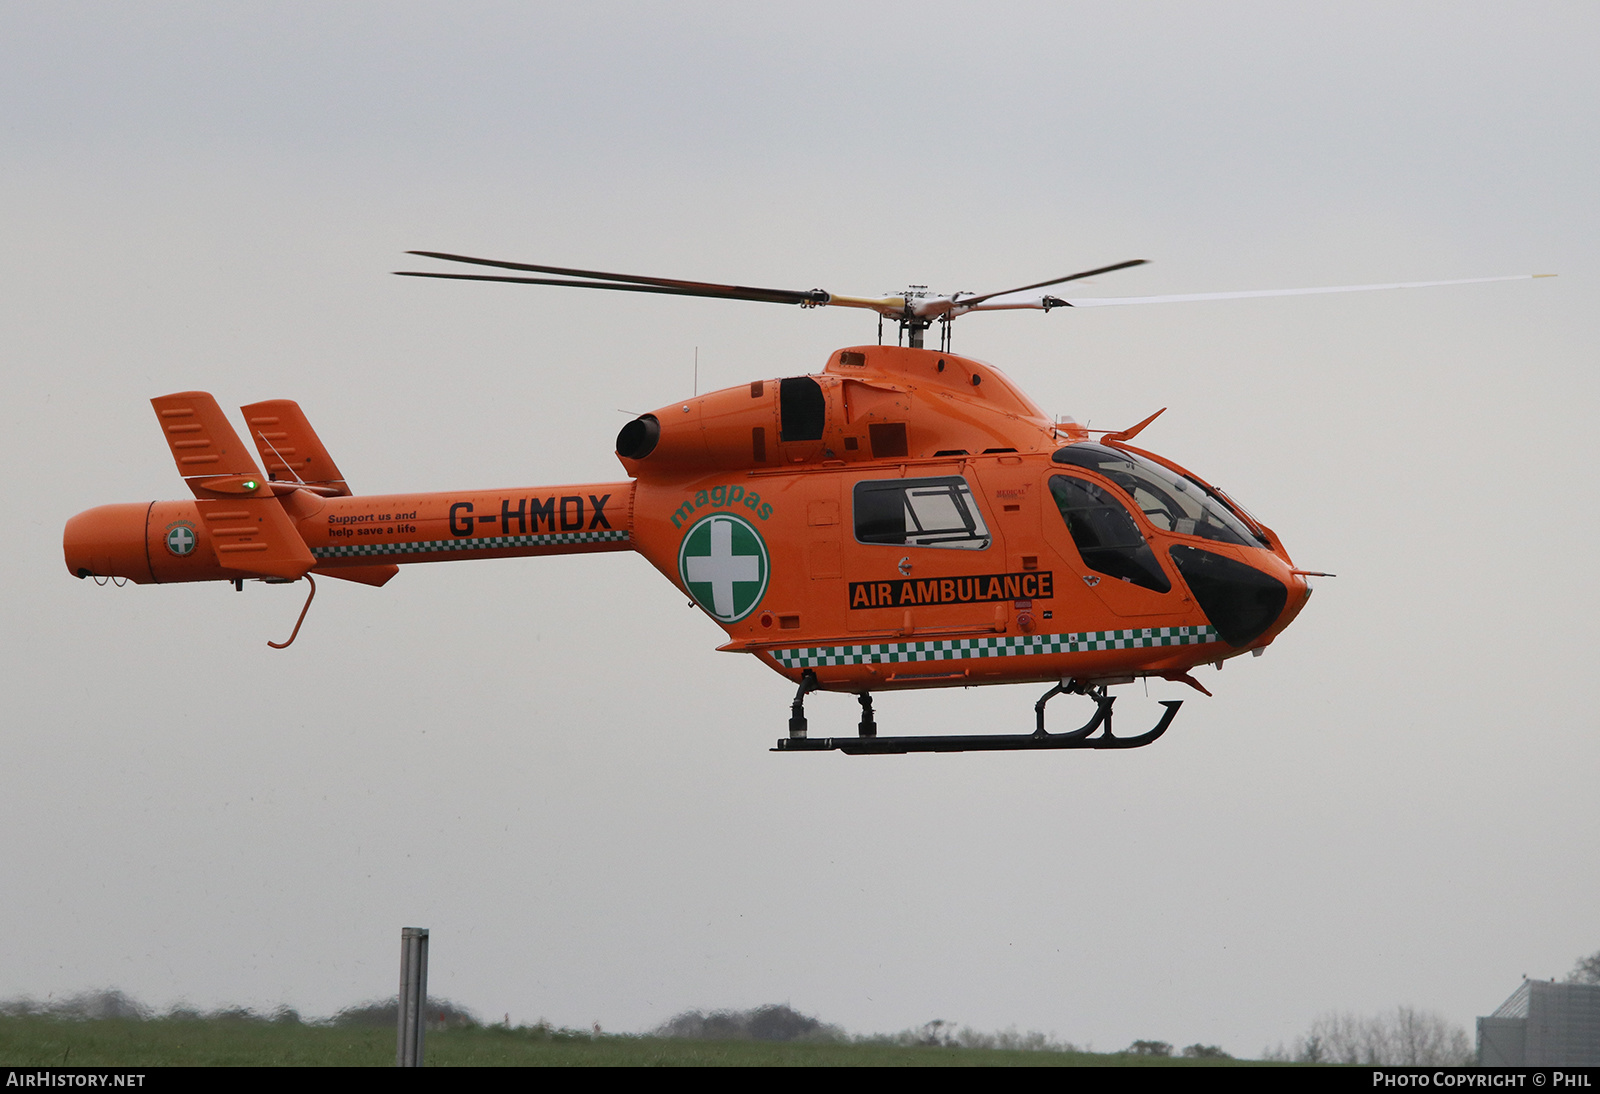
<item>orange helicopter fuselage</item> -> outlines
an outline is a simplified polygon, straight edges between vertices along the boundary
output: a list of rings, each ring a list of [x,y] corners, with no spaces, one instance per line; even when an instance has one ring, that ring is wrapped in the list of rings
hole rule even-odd
[[[642,554],[727,632],[724,650],[750,653],[792,681],[808,673],[821,689],[853,692],[1069,679],[1099,685],[1150,675],[1183,680],[1190,668],[1268,645],[1301,609],[1310,591],[1275,535],[1183,468],[1125,444],[1137,429],[1096,442],[1077,424],[1057,424],[991,365],[947,352],[871,345],[836,351],[821,374],[751,383],[674,403],[625,425],[616,444],[628,481],[514,489],[390,495],[353,495],[295,403],[276,401],[244,407],[264,477],[207,394],[183,393],[152,400],[193,500],[104,506],[71,518],[63,542],[73,574],[151,583],[252,578],[286,581],[311,573],[381,585],[408,563],[629,550]]]

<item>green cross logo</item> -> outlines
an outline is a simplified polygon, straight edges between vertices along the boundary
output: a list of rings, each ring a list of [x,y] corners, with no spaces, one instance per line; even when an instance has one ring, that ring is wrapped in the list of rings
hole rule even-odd
[[[197,537],[192,525],[185,522],[181,522],[169,527],[166,533],[165,542],[167,548],[174,556],[183,557],[189,555],[194,549],[197,543]]]
[[[767,548],[754,526],[739,516],[723,513],[706,516],[690,527],[681,544],[679,554],[679,573],[684,586],[700,605],[721,623],[732,623],[744,618],[760,603],[767,587],[770,570]]]

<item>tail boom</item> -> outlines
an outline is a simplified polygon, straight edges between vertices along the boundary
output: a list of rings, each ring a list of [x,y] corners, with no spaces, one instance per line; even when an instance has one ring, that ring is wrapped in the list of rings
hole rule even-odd
[[[292,502],[307,511],[296,524],[320,569],[346,565],[395,564],[632,550],[632,511],[633,485],[632,481],[501,490],[415,495],[368,495],[324,499],[297,492]]]
[[[292,565],[277,559],[278,551],[248,551],[240,512],[207,499],[102,506],[74,516],[65,527],[63,546],[68,570],[78,577],[118,577],[142,584],[264,577],[291,580],[309,571],[371,584],[383,584],[398,564],[632,550],[632,481],[491,491],[326,497],[299,488],[279,497],[251,499],[253,506],[273,506],[275,524],[294,537]]]

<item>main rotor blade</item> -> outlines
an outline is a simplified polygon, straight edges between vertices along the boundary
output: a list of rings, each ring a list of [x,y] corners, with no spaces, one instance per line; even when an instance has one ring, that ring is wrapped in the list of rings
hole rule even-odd
[[[1075,307],[1110,306],[1289,296],[1444,286],[1508,281],[1558,276],[1553,274],[1522,274],[1480,278],[1328,287],[1238,291],[1123,298],[1075,298],[1059,301],[1059,303]]]
[[[964,298],[958,302],[963,305],[970,305],[984,302],[993,298],[1050,286],[1148,263],[1148,260],[1139,259],[1126,261],[1116,264],[1077,273],[1054,279],[1006,290],[984,294],[971,298]]]
[[[443,260],[507,269],[593,279],[593,281],[580,281],[417,273],[397,271],[406,275],[475,280],[493,280],[521,283],[616,289],[627,291],[648,291],[636,287],[630,290],[626,286],[653,286],[659,291],[686,290],[674,294],[786,303],[826,304],[830,295],[820,290],[798,291],[650,277],[494,260],[438,252],[410,251],[406,253]]]
[[[807,303],[811,294],[773,290],[748,289],[732,286],[715,286],[704,288],[685,286],[617,283],[558,279],[518,277],[506,275],[476,275],[413,271],[393,271],[396,275],[428,278],[547,285],[648,293],[793,304]],[[827,303],[825,292],[824,299],[815,303]]]

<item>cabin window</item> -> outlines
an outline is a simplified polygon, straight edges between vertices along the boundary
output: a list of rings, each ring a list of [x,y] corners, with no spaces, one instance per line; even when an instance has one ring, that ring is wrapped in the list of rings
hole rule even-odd
[[[853,503],[856,539],[862,543],[906,546],[985,550],[993,540],[967,482],[960,475],[934,478],[860,481],[854,486]]]
[[[1162,593],[1169,592],[1171,584],[1128,510],[1111,490],[1088,480],[1060,475],[1049,478],[1050,489],[1084,564],[1093,571]]]
[[[1077,443],[1057,450],[1051,459],[1057,463],[1081,467],[1105,477],[1129,497],[1156,529],[1251,547],[1267,544],[1266,538],[1256,535],[1230,509],[1226,503],[1198,482],[1133,453],[1094,443]]]

